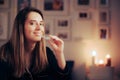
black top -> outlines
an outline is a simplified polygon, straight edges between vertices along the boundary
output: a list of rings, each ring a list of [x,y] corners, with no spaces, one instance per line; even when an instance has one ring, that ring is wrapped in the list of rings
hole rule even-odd
[[[32,72],[31,67],[30,69],[26,69],[26,71],[20,78],[16,78],[13,76],[12,76],[11,72],[11,68],[7,61],[1,60],[0,58],[0,80],[69,80],[71,71],[72,71],[72,67],[70,66],[68,65],[70,64],[66,64],[66,66],[64,70],[61,70],[58,65],[55,57],[52,51],[47,47],[46,49],[47,53],[48,61],[49,64],[45,70],[41,72],[39,72],[35,74]]]

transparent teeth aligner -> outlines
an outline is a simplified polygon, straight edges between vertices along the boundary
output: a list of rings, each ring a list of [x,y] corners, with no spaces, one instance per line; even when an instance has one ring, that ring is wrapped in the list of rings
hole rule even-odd
[[[49,40],[51,38],[48,36],[42,36],[42,38],[46,39],[44,40]]]

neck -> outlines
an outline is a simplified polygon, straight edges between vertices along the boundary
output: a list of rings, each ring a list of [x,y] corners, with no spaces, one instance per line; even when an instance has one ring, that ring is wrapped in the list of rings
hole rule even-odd
[[[29,43],[28,45],[28,42],[25,46],[25,64],[27,68],[30,68],[32,57],[33,54],[32,53],[34,49],[35,45],[35,43]]]

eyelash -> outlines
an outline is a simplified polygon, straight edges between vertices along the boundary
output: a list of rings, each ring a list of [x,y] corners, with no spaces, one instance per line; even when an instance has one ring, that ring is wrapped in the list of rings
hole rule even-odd
[[[40,26],[44,26],[44,23],[40,23]]]
[[[30,26],[31,25],[37,24],[36,25],[38,24],[35,22],[30,22]],[[43,26],[44,26],[44,23],[41,23],[38,25]]]
[[[30,25],[33,25],[35,23],[31,22],[30,21]]]

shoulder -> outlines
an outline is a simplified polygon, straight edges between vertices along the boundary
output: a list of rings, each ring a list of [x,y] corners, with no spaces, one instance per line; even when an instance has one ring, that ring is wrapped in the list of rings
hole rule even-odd
[[[1,59],[3,63],[4,60],[5,62],[8,61],[9,61],[9,59],[13,57],[11,57],[12,55],[11,56],[12,51],[12,47],[8,41],[7,43],[6,43],[0,47],[0,61]]]
[[[4,44],[0,47],[0,52],[4,50],[5,51],[7,51],[11,49],[12,47],[10,43],[11,42],[8,42]]]
[[[11,67],[7,61],[1,60],[0,61],[0,80],[8,80],[8,77],[12,75],[11,73],[13,72]]]

